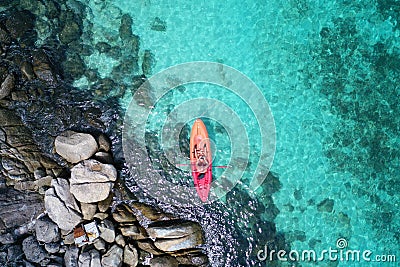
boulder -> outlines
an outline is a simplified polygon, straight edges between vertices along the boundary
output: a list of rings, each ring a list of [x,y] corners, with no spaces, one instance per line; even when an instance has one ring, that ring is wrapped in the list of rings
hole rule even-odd
[[[1,83],[0,88],[0,100],[6,97],[10,94],[14,87],[15,81],[14,75],[12,74],[8,74],[4,81]]]
[[[40,245],[34,236],[28,236],[22,243],[23,251],[27,260],[34,263],[40,263],[45,260],[48,256],[48,255],[44,249],[44,248],[40,246]]]
[[[35,225],[36,237],[38,241],[46,243],[56,242],[60,240],[60,234],[57,225],[46,216],[42,217],[37,220]]]
[[[158,256],[160,257],[155,257],[150,260],[150,266],[153,267],[166,267],[164,266],[173,267],[178,267],[179,265],[179,263],[174,257],[170,256]]]
[[[62,192],[65,192],[65,195],[56,194],[57,190],[53,188],[49,188],[45,193],[45,206],[49,216],[58,226],[61,229],[68,231],[72,230],[75,226],[81,222],[82,218],[80,214],[76,208],[77,204],[69,194],[68,196],[68,189],[63,187]],[[61,182],[65,187],[67,186],[65,183]],[[66,180],[58,178],[59,181]],[[58,191],[62,191],[60,189]]]
[[[69,246],[64,256],[64,262],[66,267],[78,267],[78,263],[79,249],[75,246]]]
[[[204,240],[201,226],[197,223],[188,221],[183,222],[181,221],[169,221],[165,224],[155,223],[149,226],[146,230],[149,235],[154,240],[154,245],[159,249],[166,252],[171,252],[181,250],[194,248],[204,243]]]
[[[121,248],[117,245],[113,245],[103,256],[101,262],[102,266],[105,267],[118,267],[122,266],[123,258],[123,249]]]
[[[46,251],[52,254],[55,254],[59,252],[60,250],[60,243],[54,242],[52,243],[46,243],[45,246],[44,245]]]
[[[139,257],[137,249],[131,244],[129,244],[124,247],[124,253],[123,262],[130,267],[136,267],[138,264]]]
[[[113,243],[115,239],[115,231],[114,226],[112,222],[108,220],[103,220],[98,226],[98,228],[100,232],[100,237],[104,240],[109,243]]]
[[[104,164],[99,162],[95,160],[86,160],[74,166],[71,170],[71,177],[70,181],[71,185],[71,192],[75,197],[79,201],[85,203],[91,203],[98,202],[104,200],[108,197],[113,186],[113,182],[117,179],[117,172],[114,166],[109,164]]]
[[[98,204],[98,208],[100,212],[106,212],[110,207],[112,203],[113,199],[113,195],[111,192],[110,194],[106,199],[99,202]]]
[[[119,204],[115,209],[112,215],[115,221],[122,223],[125,222],[132,222],[137,221],[135,215],[134,216],[133,211],[129,206],[129,205],[122,203],[123,204]]]
[[[186,266],[209,266],[209,261],[207,255],[206,255],[202,253],[189,253],[189,254],[178,256],[175,258],[178,260],[179,264]]]
[[[79,133],[72,131],[67,131],[57,137],[55,141],[55,149],[57,154],[58,154],[71,163],[76,163],[89,158],[95,154],[98,148],[97,142],[92,135],[84,133]]]
[[[81,203],[81,209],[84,221],[85,220],[92,220],[94,216],[96,213],[97,209],[97,205],[95,204],[85,203]]]
[[[120,225],[120,230],[122,234],[122,235],[133,239],[134,240],[142,240],[148,238],[145,231],[141,226],[139,229],[139,227],[133,224],[129,223],[125,223]]]
[[[79,255],[78,266],[81,267],[100,267],[101,265],[100,259],[100,255],[98,251],[93,249],[92,250],[85,252]]]
[[[115,243],[121,247],[125,247],[126,243],[125,244],[125,240],[123,236],[124,235],[119,234],[121,235],[116,236],[115,239]]]

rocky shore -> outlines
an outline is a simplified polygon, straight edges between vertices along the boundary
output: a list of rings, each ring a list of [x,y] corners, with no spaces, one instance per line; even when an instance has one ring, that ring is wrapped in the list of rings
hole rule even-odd
[[[57,164],[48,162],[46,171],[39,169],[33,170],[33,179],[28,179],[29,170],[25,175],[9,179],[2,185],[0,242],[1,246],[0,259],[2,266],[92,266],[142,266],[143,264],[151,266],[208,266],[208,259],[199,246],[205,242],[201,227],[198,223],[180,219],[165,213],[149,205],[135,201],[115,201],[113,189],[117,174],[110,151],[110,143],[104,135],[98,136],[97,140],[90,134],[68,131],[63,133],[55,139],[55,152],[62,156],[69,165],[68,172],[62,171]],[[96,232],[86,241],[79,240],[79,226],[92,222]],[[7,157],[12,155],[2,155],[2,167]],[[20,171],[20,169],[10,167],[9,172]],[[6,128],[3,124],[2,129]]]
[[[34,15],[28,11],[11,8],[1,14],[0,23],[0,233],[0,266],[200,266],[208,266],[208,259],[202,248],[205,241],[204,233],[199,223],[179,218],[150,205],[138,201],[133,197],[128,197],[122,186],[118,186],[119,181],[118,160],[111,150],[114,145],[106,133],[114,122],[105,120],[95,107],[85,104],[79,94],[75,95],[71,106],[63,106],[58,117],[34,118],[48,105],[56,104],[58,98],[50,97],[62,91],[59,87],[65,87],[63,72],[57,66],[46,47],[35,47]],[[62,28],[59,36],[63,42],[70,42],[77,29],[71,24]],[[46,120],[48,130],[42,132],[40,120]],[[26,125],[29,120],[38,120],[37,125]],[[82,128],[85,132],[72,131],[68,128]],[[44,144],[37,144],[37,138],[43,138]],[[10,1],[5,1],[5,5],[13,5]],[[54,7],[53,12],[60,10]]]

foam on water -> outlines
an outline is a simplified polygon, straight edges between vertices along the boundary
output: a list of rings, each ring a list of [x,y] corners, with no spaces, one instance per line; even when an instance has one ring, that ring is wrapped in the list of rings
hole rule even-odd
[[[319,69],[315,60],[319,55],[321,31],[324,27],[334,28],[334,19],[354,16],[365,43],[374,46],[378,41],[385,42],[400,34],[390,18],[381,18],[374,15],[376,11],[376,6],[359,3],[349,6],[332,1],[268,1],[262,4],[257,1],[240,1],[236,0],[218,1],[123,0],[104,5],[93,0],[86,3],[91,7],[87,17],[97,30],[92,34],[95,42],[102,41],[118,43],[117,37],[120,17],[127,12],[133,19],[133,32],[139,35],[142,49],[139,54],[142,58],[144,49],[151,50],[155,58],[154,73],[180,63],[199,60],[220,62],[236,68],[248,76],[261,88],[272,110],[277,130],[277,147],[272,170],[279,175],[282,188],[273,198],[280,212],[275,221],[277,228],[292,237],[292,249],[313,249],[321,251],[330,247],[334,248],[337,238],[346,238],[351,248],[360,250],[367,249],[378,252],[393,253],[397,243],[391,234],[379,234],[367,219],[375,204],[366,195],[353,193],[360,183],[353,173],[346,171],[336,171],[326,154],[328,141],[343,121],[341,117],[333,113],[331,98],[319,93],[324,88],[323,77],[311,71]],[[101,65],[101,77],[110,76],[112,67],[116,62],[107,56],[96,53],[85,59],[87,66]],[[333,212],[319,212],[317,205],[327,199],[334,200]],[[187,95],[174,94],[167,102],[177,105],[186,100]],[[161,32],[151,28],[157,19],[165,23],[167,29]],[[235,110],[245,118],[248,114],[245,108],[238,105]],[[131,97],[128,93],[122,101],[126,107]],[[299,232],[305,233],[305,240],[295,237]],[[398,42],[393,44],[393,50],[400,47]],[[226,102],[234,105],[234,98]],[[392,221],[398,225],[398,216]],[[346,87],[350,93],[355,88]],[[385,194],[377,192],[383,199]],[[349,266],[347,262],[338,266]],[[257,244],[262,248],[265,244]],[[399,201],[393,198],[389,201]]]

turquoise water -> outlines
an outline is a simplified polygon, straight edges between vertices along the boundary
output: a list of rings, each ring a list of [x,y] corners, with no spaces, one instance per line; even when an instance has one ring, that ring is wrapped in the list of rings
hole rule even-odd
[[[271,171],[278,174],[282,189],[273,195],[273,199],[280,212],[274,221],[278,230],[284,233],[292,249],[302,250],[311,249],[318,251],[336,247],[337,238],[345,238],[351,249],[370,250],[377,254],[394,254],[398,252],[400,235],[399,200],[399,95],[400,1],[308,1],[302,0],[274,1],[170,1],[108,1],[84,1],[90,8],[86,15],[93,28],[93,42],[103,41],[119,46],[118,30],[122,14],[129,14],[133,20],[133,32],[140,37],[139,63],[143,58],[144,50],[150,50],[153,56],[152,75],[173,65],[193,61],[210,61],[223,63],[240,71],[254,81],[269,103],[276,126],[276,150]],[[149,121],[149,128],[157,130],[166,117],[165,109],[170,111],[194,97],[212,97],[220,100],[235,110],[249,134],[251,154],[248,161],[253,162],[259,152],[259,131],[249,108],[236,97],[220,88],[189,85],[181,92],[169,95],[158,103]],[[112,69],[118,62],[105,54],[95,53],[84,59],[88,67],[97,68],[102,77],[112,77]],[[230,154],[229,141],[225,132],[212,130],[211,134],[218,140],[216,162],[224,166]],[[120,103],[126,108],[132,97],[128,91]],[[333,207],[318,208],[325,199],[332,199]],[[337,262],[338,266],[358,266],[358,263]],[[82,88],[89,83],[83,78],[75,83]],[[251,163],[244,176],[251,177],[254,167]],[[161,31],[152,27],[160,21],[164,27]],[[255,250],[262,249],[265,244],[255,244]],[[263,193],[259,190],[251,195],[256,198]],[[324,262],[317,266],[337,266]],[[139,74],[141,70],[132,70],[132,75]],[[129,75],[124,79],[129,86]]]

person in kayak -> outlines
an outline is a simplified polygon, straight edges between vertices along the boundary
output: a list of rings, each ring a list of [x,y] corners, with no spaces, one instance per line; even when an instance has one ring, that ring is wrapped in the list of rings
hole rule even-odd
[[[206,158],[204,151],[201,149],[196,149],[196,155],[197,159],[196,164],[196,168],[199,173],[204,173],[206,172],[209,165],[209,163]],[[203,147],[206,149],[206,146]]]

